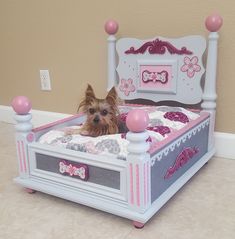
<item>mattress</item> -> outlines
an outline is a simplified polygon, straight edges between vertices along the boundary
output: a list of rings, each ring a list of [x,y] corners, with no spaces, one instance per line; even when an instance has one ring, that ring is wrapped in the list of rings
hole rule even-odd
[[[193,111],[180,107],[158,106],[142,106],[125,105],[119,107],[121,120],[125,122],[127,115],[130,110],[138,108],[144,110],[148,113],[150,121],[147,130],[150,136],[147,140],[150,145],[149,153],[154,154],[159,149],[180,136],[204,120],[209,117],[208,113],[197,111]],[[127,149],[129,142],[126,138],[126,134],[119,134],[105,135],[97,137],[91,137],[78,134],[71,135],[67,135],[66,132],[71,129],[79,129],[83,125],[72,125],[72,126],[55,129],[49,131],[41,136],[38,140],[39,143],[67,149],[99,155],[111,156],[121,160],[126,160],[128,152]]]

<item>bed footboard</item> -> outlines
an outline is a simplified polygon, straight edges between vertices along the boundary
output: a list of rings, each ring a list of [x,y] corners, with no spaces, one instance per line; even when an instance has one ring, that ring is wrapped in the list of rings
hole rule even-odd
[[[29,111],[31,107],[29,100],[24,97],[19,97],[13,101],[13,107],[16,112],[15,118],[17,122],[16,127],[16,141],[19,169],[19,177],[14,180],[25,187],[34,190],[43,192],[92,207],[120,216],[133,220],[135,227],[142,227],[178,190],[181,187],[210,159],[214,152],[213,150],[207,152],[208,132],[210,119],[208,117],[204,128],[198,136],[203,138],[200,149],[200,154],[193,141],[186,147],[193,150],[185,151],[188,156],[193,158],[183,172],[175,178],[171,174],[171,169],[168,176],[165,171],[172,166],[174,159],[165,155],[163,161],[167,163],[163,171],[159,162],[152,164],[154,158],[158,157],[162,152],[158,150],[158,154],[150,157],[148,140],[149,136],[146,128],[149,122],[148,114],[144,110],[136,109],[129,112],[126,121],[127,126],[130,130],[126,136],[130,143],[127,149],[129,153],[125,161],[99,155],[91,155],[77,151],[55,148],[49,145],[42,145],[35,141],[35,133],[30,122],[32,117]],[[20,108],[27,108],[21,112],[17,107],[22,104],[27,106],[20,106]],[[161,180],[164,180],[165,175],[165,185],[161,186]],[[47,130],[43,126],[42,131]],[[178,147],[177,152],[181,150]],[[64,125],[64,121],[60,123]],[[36,133],[40,134],[40,130]],[[162,172],[165,173],[162,177]]]

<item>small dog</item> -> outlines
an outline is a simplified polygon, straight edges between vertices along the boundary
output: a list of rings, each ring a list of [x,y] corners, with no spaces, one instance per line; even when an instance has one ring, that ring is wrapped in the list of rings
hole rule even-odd
[[[89,84],[86,90],[84,99],[81,102],[78,109],[85,113],[87,117],[86,121],[83,125],[81,129],[76,132],[71,133],[80,133],[80,134],[94,137],[103,135],[121,133],[125,133],[128,131],[125,122],[121,121],[119,115],[118,105],[120,100],[114,87],[109,91],[105,99],[97,99],[92,88]]]

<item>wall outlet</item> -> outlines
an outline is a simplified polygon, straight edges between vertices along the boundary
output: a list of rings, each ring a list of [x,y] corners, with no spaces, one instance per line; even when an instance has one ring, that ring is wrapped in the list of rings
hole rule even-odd
[[[46,91],[51,91],[51,83],[50,79],[49,70],[40,70],[40,74],[41,86],[41,90]]]

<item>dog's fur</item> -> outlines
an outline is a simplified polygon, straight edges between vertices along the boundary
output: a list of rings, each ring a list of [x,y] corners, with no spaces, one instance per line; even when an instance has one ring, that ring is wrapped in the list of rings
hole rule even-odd
[[[83,125],[79,132],[69,132],[72,133],[79,133],[85,135],[94,137],[102,135],[113,134],[127,132],[127,129],[124,122],[119,121],[119,112],[118,108],[119,98],[116,91],[114,87],[109,91],[105,99],[97,99],[92,88],[89,84],[86,90],[84,99],[81,102],[78,109],[85,113],[87,117],[86,121]]]

